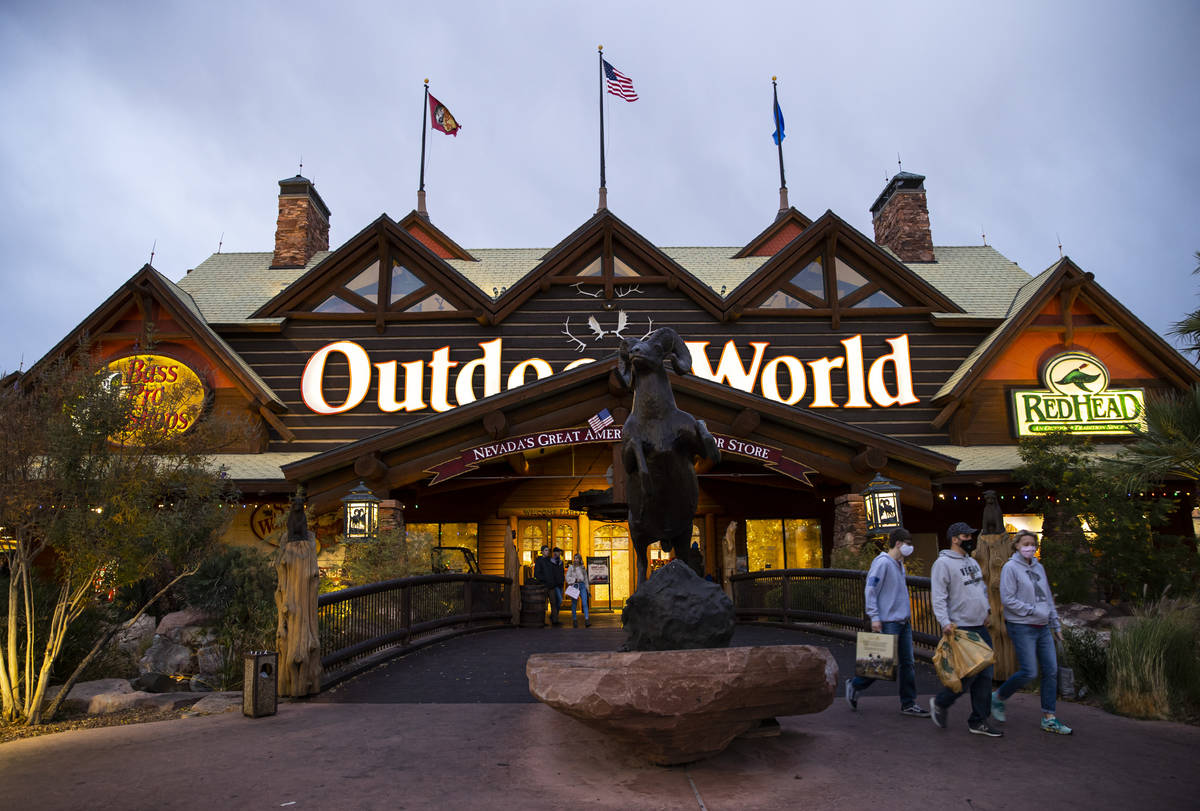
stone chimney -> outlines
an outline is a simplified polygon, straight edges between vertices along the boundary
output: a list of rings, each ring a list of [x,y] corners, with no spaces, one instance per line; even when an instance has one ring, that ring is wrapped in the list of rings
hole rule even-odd
[[[310,180],[299,175],[279,181],[280,188],[277,227],[272,267],[303,267],[315,253],[329,249],[329,222],[330,212]]]
[[[876,243],[891,249],[905,262],[931,262],[935,260],[925,191],[923,183],[925,176],[901,171],[893,177],[871,207]]]

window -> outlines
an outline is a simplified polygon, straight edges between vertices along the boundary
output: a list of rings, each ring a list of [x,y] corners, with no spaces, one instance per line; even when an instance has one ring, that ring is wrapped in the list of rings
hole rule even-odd
[[[390,296],[389,303],[394,304],[420,289],[424,284],[418,277],[402,265],[394,262],[392,270]]]
[[[314,312],[325,313],[355,313],[362,312],[359,308],[336,296],[330,296],[318,306],[314,308]]]
[[[817,258],[812,261],[801,271],[791,278],[790,283],[802,290],[823,299],[825,299],[824,278],[821,260]]]
[[[379,278],[379,262],[376,261],[345,285],[347,289],[373,303],[378,303]]]
[[[750,571],[761,571],[767,569],[794,568],[820,568],[822,564],[822,547],[820,521],[816,519],[753,519],[746,522],[748,565]]]
[[[439,294],[435,293],[427,297],[406,308],[403,312],[433,312],[452,311],[457,309]]]

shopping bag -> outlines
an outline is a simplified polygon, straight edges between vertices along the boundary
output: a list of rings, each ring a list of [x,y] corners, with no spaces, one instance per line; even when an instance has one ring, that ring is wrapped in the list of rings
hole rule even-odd
[[[890,634],[867,632],[857,632],[855,675],[875,679],[896,680],[896,648],[897,636]]]
[[[572,584],[566,588],[565,593],[566,596],[572,599],[579,599],[581,593],[579,589],[576,585]]]
[[[994,663],[994,653],[992,649],[977,632],[956,629],[952,638],[942,637],[935,650],[934,665],[940,680],[946,687],[955,692],[962,692],[961,680],[977,674]]]

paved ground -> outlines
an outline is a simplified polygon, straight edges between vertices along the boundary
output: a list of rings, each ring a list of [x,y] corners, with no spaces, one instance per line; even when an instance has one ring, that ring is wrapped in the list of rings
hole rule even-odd
[[[304,808],[317,809],[556,809],[580,807],[611,809],[933,809],[1196,808],[1200,783],[1195,757],[1200,748],[1200,727],[1122,719],[1082,705],[1063,704],[1059,714],[1078,731],[1069,738],[1040,732],[1036,695],[1020,693],[1011,700],[1005,738],[991,739],[967,734],[965,704],[955,705],[948,730],[899,715],[892,685],[877,685],[853,714],[840,699],[821,714],[782,718],[781,736],[737,741],[719,756],[685,767],[660,768],[641,763],[600,734],[521,695],[505,703],[484,703],[476,680],[514,697],[520,692],[509,670],[532,634],[536,649],[606,641],[614,633],[597,628],[487,632],[444,643],[382,668],[314,701],[282,703],[276,716],[253,720],[234,714],[57,734],[0,745],[0,806],[6,809],[66,809],[110,806],[125,809]],[[740,628],[736,642],[754,642],[770,629]],[[379,697],[368,702],[367,685],[374,683]],[[840,664],[848,648],[832,645]]]

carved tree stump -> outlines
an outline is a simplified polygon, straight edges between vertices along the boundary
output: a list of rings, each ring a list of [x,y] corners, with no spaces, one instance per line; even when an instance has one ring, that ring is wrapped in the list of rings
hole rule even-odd
[[[981,533],[978,539],[978,547],[973,557],[979,565],[986,585],[991,611],[989,622],[989,630],[992,637],[995,656],[994,678],[1002,680],[1013,674],[1017,668],[1015,652],[1004,621],[1002,604],[999,592],[1001,570],[1012,554],[1011,543],[1014,536],[1006,533],[985,535]]]
[[[292,540],[282,545],[276,565],[278,581],[275,597],[278,617],[276,643],[279,654],[278,695],[298,697],[319,693],[321,672],[317,611],[319,577],[315,536],[309,533],[307,540]]]

